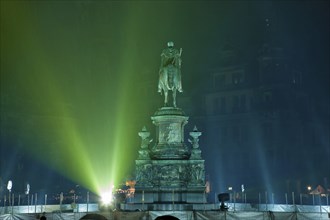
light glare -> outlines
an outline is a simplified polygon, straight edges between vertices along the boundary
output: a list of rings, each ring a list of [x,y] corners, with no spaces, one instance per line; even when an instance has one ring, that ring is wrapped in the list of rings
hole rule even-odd
[[[13,185],[11,180],[9,180],[7,186],[7,188],[10,192],[12,188],[12,184]]]
[[[112,201],[113,197],[112,196],[112,192],[105,192],[101,194],[101,202],[105,205],[109,205]]]

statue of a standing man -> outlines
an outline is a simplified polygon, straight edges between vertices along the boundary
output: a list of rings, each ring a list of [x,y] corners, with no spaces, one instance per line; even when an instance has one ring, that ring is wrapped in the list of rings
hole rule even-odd
[[[168,42],[168,48],[164,49],[161,54],[161,63],[159,71],[159,75],[158,92],[162,93],[162,89],[164,91],[165,99],[165,106],[167,106],[168,100],[168,91],[171,90],[173,95],[173,106],[176,107],[176,91],[182,92],[181,73],[181,65],[182,61],[181,59],[182,49],[181,47],[180,51],[174,48],[174,43],[172,42]]]

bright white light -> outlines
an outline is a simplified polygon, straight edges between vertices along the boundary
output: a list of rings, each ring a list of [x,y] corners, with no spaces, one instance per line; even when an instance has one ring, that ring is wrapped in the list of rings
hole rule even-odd
[[[101,202],[105,205],[109,205],[112,201],[113,197],[112,196],[112,192],[104,192],[106,193],[102,193],[101,198]]]
[[[112,183],[111,186],[102,190],[101,191],[100,197],[101,195],[100,201],[103,205],[107,205],[106,206],[111,204],[113,200],[113,192],[114,186]]]
[[[30,185],[28,184],[27,183],[26,188],[25,194],[28,195],[30,190]]]
[[[7,186],[7,188],[10,192],[12,188],[12,182],[13,181],[9,180]]]

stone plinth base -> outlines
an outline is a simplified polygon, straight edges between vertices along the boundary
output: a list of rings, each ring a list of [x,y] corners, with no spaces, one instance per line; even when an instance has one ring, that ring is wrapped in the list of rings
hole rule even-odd
[[[120,204],[120,209],[126,211],[135,211],[139,210],[144,211],[142,210],[155,211],[184,211],[203,210],[213,210],[214,206],[214,204],[206,204],[208,203],[202,204],[190,204],[162,203],[158,204],[154,203],[153,204],[147,203],[133,203],[135,204],[130,203],[126,203],[124,204]]]
[[[146,189],[142,190],[136,189],[134,196],[133,203],[150,203],[161,204],[165,203],[166,204],[170,203],[183,204],[191,204],[195,203],[200,204],[205,203],[206,199],[206,195],[204,193],[205,188],[203,187],[198,187],[191,189],[180,190],[170,189]]]

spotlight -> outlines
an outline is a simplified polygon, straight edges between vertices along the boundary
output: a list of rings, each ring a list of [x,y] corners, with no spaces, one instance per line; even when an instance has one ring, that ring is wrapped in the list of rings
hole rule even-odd
[[[229,207],[225,206],[224,202],[229,200],[229,193],[220,193],[222,194],[218,194],[218,198],[221,203],[220,208],[221,211],[225,211],[229,209],[227,208]]]
[[[103,206],[107,206],[111,204],[113,200],[113,190],[114,186],[112,183],[111,187],[110,187],[106,189],[102,190],[100,195],[101,197],[101,201],[99,202],[101,202]]]
[[[110,205],[113,200],[113,197],[112,192],[105,192],[101,194],[101,200],[102,204],[108,206],[106,205]]]

